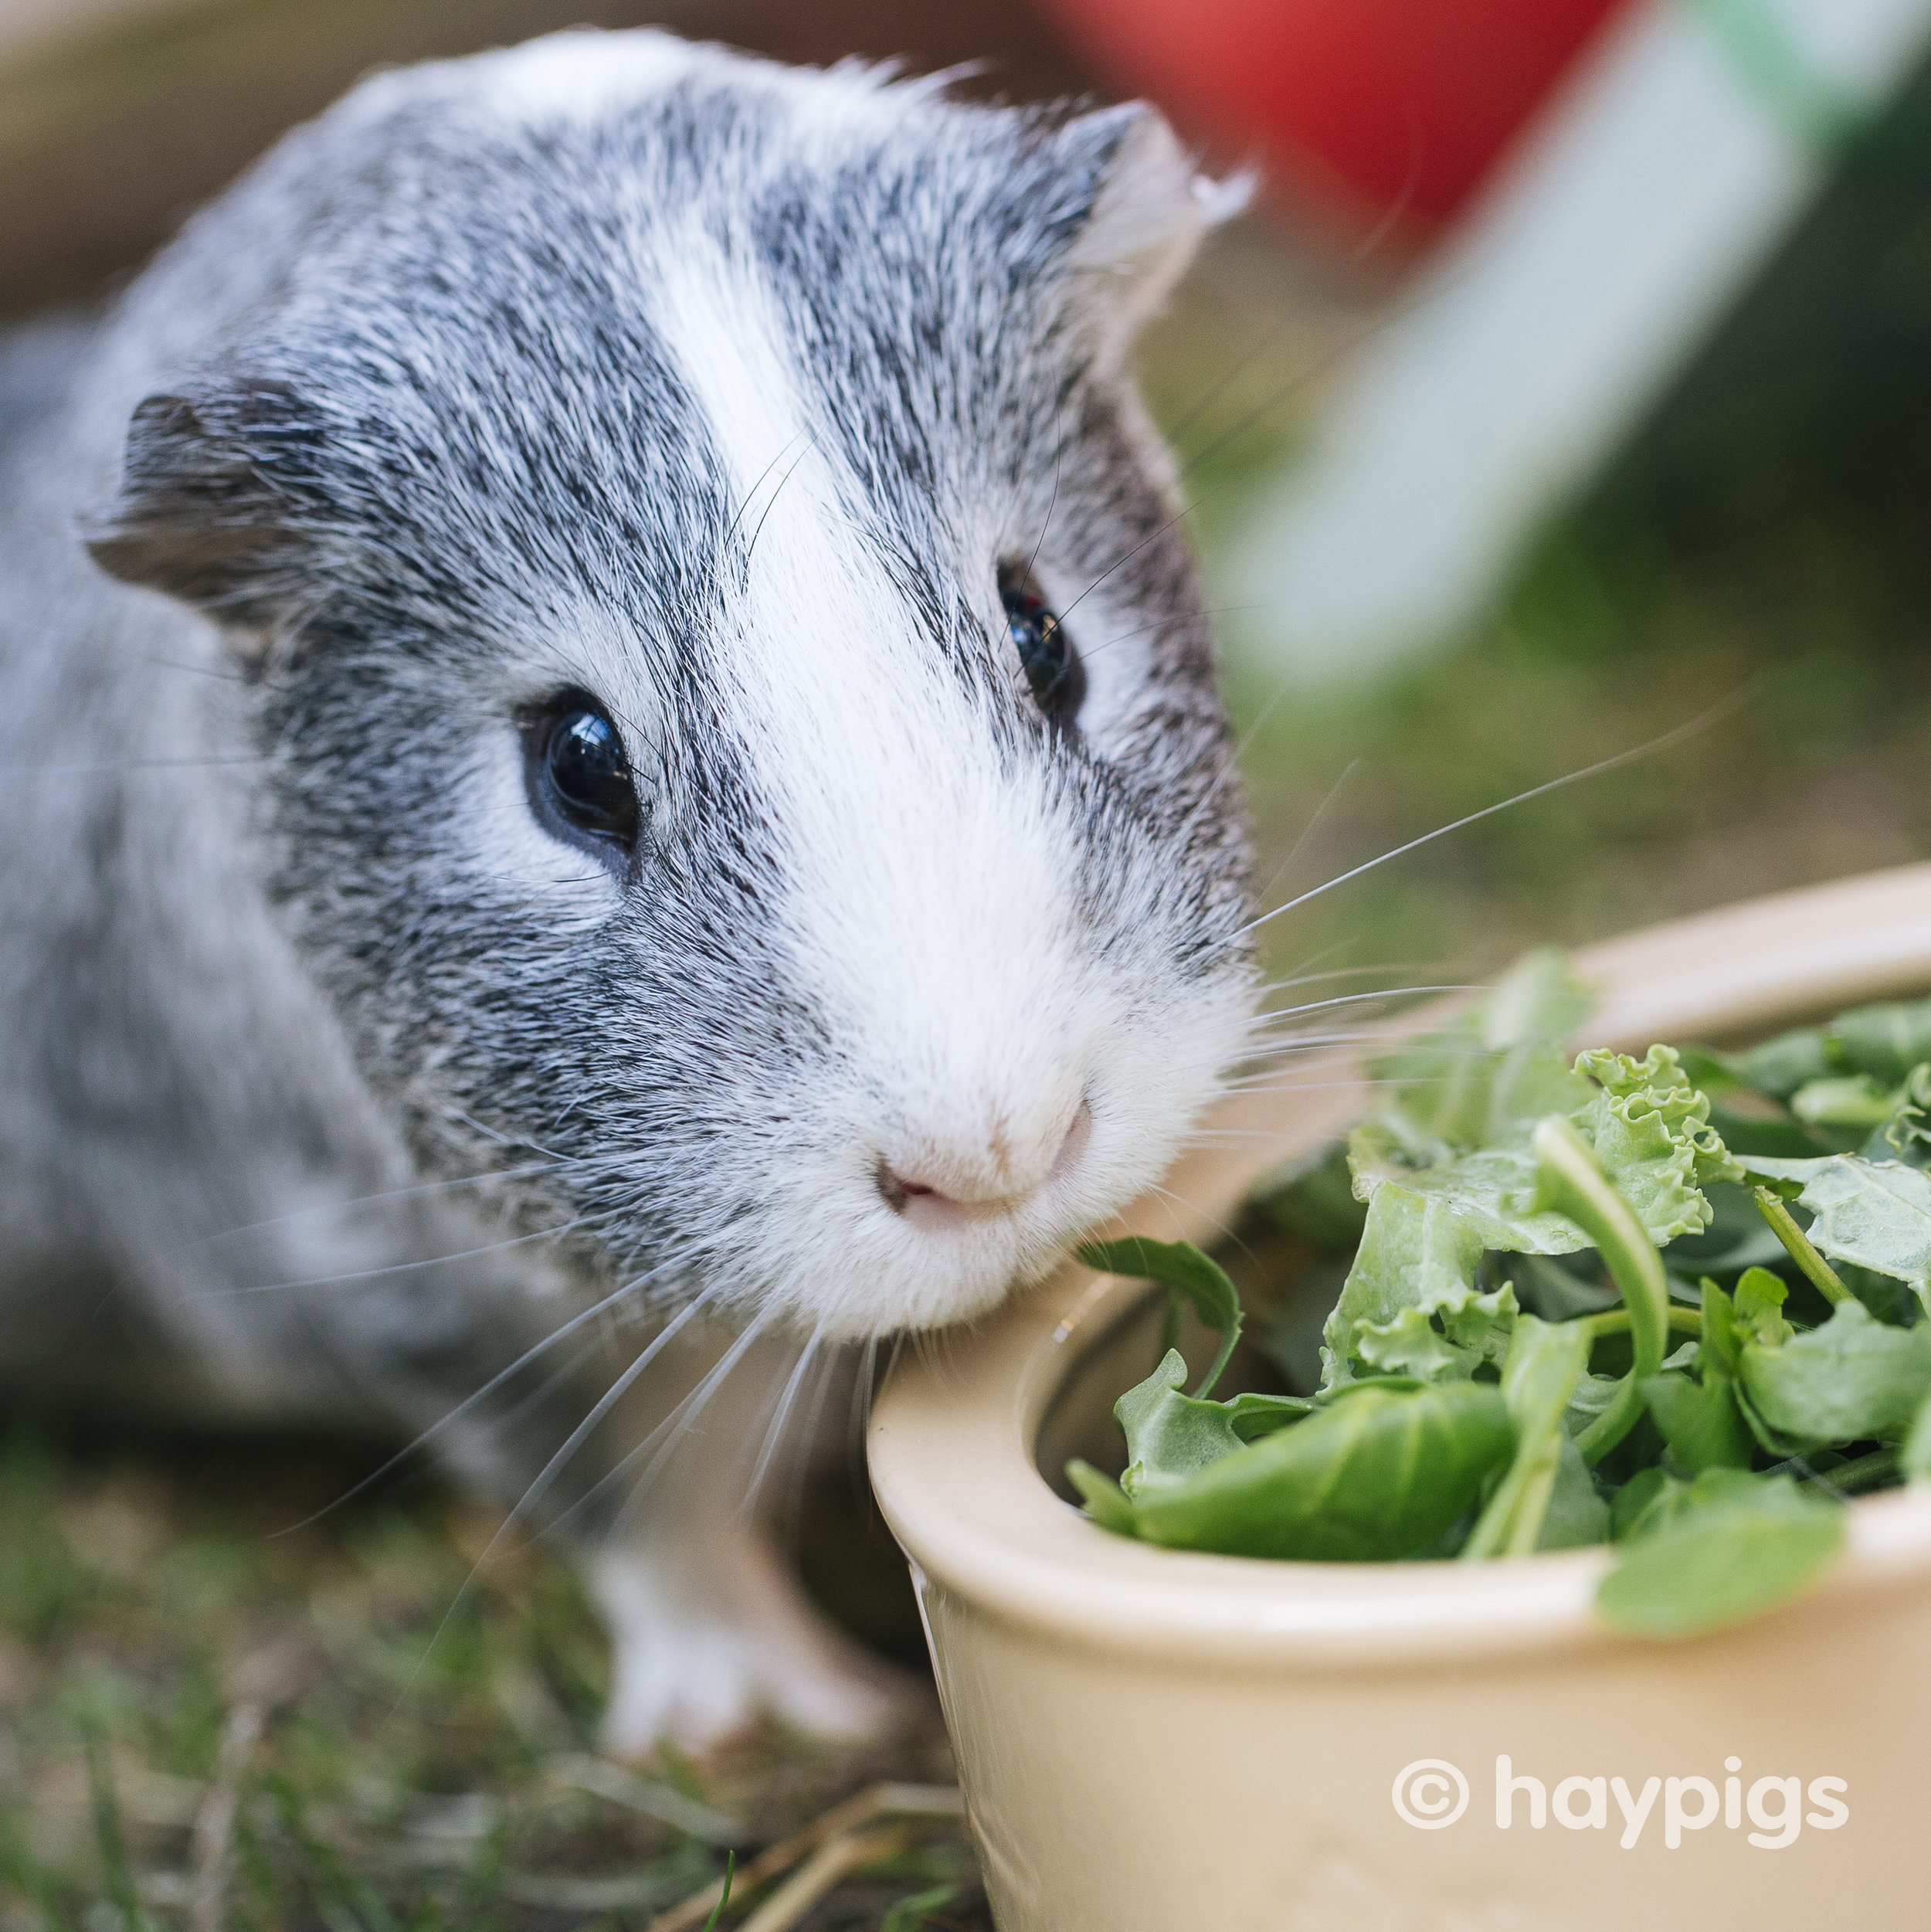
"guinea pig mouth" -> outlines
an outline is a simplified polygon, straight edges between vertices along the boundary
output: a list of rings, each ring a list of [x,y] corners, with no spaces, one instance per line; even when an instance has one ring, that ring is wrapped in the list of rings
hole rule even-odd
[[[1012,1219],[1036,1207],[1075,1174],[1092,1136],[1090,1104],[1083,1098],[1042,1172],[1012,1173],[1010,1163],[1001,1163],[996,1178],[942,1159],[928,1157],[895,1167],[890,1156],[881,1156],[876,1172],[877,1189],[887,1207],[911,1225],[935,1234],[965,1229],[976,1224]]]

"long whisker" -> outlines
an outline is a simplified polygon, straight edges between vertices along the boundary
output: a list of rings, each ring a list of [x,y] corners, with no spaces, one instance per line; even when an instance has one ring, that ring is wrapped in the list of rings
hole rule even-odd
[[[559,1168],[581,1164],[579,1160],[551,1160],[509,1169],[491,1170],[464,1177],[419,1183],[332,1202],[317,1202],[279,1215],[195,1238],[178,1251],[183,1254],[251,1234],[317,1216],[343,1214],[365,1207],[431,1196],[499,1181],[510,1181],[557,1171]]]
[[[563,1224],[514,1236],[483,1245],[436,1256],[368,1268],[270,1283],[215,1288],[193,1291],[185,1299],[226,1299],[304,1289],[334,1286],[449,1265],[544,1240],[561,1238],[582,1224],[580,1217]]]
[[[1704,731],[1736,711],[1753,694],[1755,680],[1692,720],[1651,740],[1589,766],[1531,788],[1437,827],[1345,871],[1251,921],[1218,944],[1230,944],[1281,916],[1377,868],[1466,827],[1546,794],[1654,755]]]
[[[276,1536],[289,1535],[311,1526],[363,1493],[445,1432],[470,1411],[556,1345],[599,1317],[670,1268],[684,1265],[690,1257],[684,1254],[626,1283],[595,1304],[585,1308],[535,1343],[374,1470],[318,1510],[273,1534]]]
[[[752,1514],[771,1464],[782,1443],[785,1428],[806,1374],[814,1363],[823,1335],[823,1326],[816,1324],[799,1352],[796,1363],[780,1392],[764,1433],[761,1449],[748,1482],[740,1514]]]
[[[397,1699],[398,1707],[411,1691],[460,1605],[466,1601],[477,1580],[507,1535],[524,1519],[592,1429],[653,1358],[696,1314],[705,1299],[701,1295],[686,1305],[621,1374],[539,1473],[504,1519],[477,1559],[434,1631]]]
[[[616,1536],[626,1528],[689,1424],[702,1411],[747,1350],[775,1318],[775,1311],[768,1307],[755,1316],[695,1389],[686,1396],[655,1428],[545,1529],[545,1536],[554,1534],[572,1516],[662,1440],[612,1522],[611,1533]]]

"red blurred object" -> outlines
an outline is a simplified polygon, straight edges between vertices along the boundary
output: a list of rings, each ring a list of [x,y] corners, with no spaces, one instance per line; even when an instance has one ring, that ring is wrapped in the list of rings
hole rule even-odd
[[[1234,159],[1258,153],[1278,189],[1295,178],[1353,226],[1389,219],[1424,235],[1454,214],[1593,33],[1624,0],[1044,0],[1072,39],[1110,78],[1156,99],[1186,131]]]

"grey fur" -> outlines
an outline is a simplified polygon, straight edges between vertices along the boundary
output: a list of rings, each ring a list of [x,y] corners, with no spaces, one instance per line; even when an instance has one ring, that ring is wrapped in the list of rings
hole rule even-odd
[[[813,443],[839,480],[840,508],[972,707],[982,759],[1032,789],[1075,855],[1078,932],[1065,942],[1156,1033],[1193,997],[1240,997],[1246,853],[1204,621],[1156,452],[1118,363],[1117,294],[1083,287],[1082,239],[1145,117],[987,110],[867,82],[891,112],[850,111],[850,76],[813,83],[708,50],[664,84],[595,114],[503,106],[501,57],[385,76],[294,135],[188,226],[100,324],[0,358],[0,1374],[36,1389],[173,1408],[425,1428],[585,1306],[645,1281],[617,1309],[662,1313],[705,1292],[738,1324],[765,1309],[809,1331],[811,1285],[778,1222],[800,1140],[858,1130],[862,1092],[823,1119],[847,1046],[795,956],[787,832],[738,722],[716,616],[745,585],[758,529],[655,308],[652,262],[673,213],[756,280],[779,317]],[[506,887],[460,822],[474,745],[547,695],[542,634],[590,623],[641,650],[660,714],[633,727],[648,830],[613,916],[586,923],[575,898]],[[1145,676],[1100,745],[1050,729],[982,615],[996,559],[962,552],[995,496],[1143,630]],[[509,1380],[444,1439],[476,1480],[520,1496],[623,1359],[561,1373],[587,1328]],[[648,1428],[619,1411],[575,1456],[545,1506],[596,1495],[574,1526],[608,1530],[622,1485],[599,1486]]]

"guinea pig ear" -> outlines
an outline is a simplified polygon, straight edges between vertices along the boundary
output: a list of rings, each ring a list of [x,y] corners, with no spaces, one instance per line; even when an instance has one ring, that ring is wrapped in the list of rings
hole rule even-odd
[[[1186,267],[1205,233],[1245,207],[1253,185],[1248,175],[1218,182],[1198,171],[1161,114],[1145,103],[1132,103],[1082,115],[1065,124],[1054,138],[1060,154],[1069,168],[1084,171],[1092,185],[1087,212],[1061,262],[1069,275],[1076,316],[1094,331],[1101,362],[1117,363]]]
[[[304,525],[304,486],[320,430],[289,385],[253,378],[192,386],[182,392],[151,395],[137,407],[130,422],[120,492],[110,506],[81,520],[80,533],[93,558],[113,576],[171,594],[242,631],[260,634],[307,584],[315,531]]]

